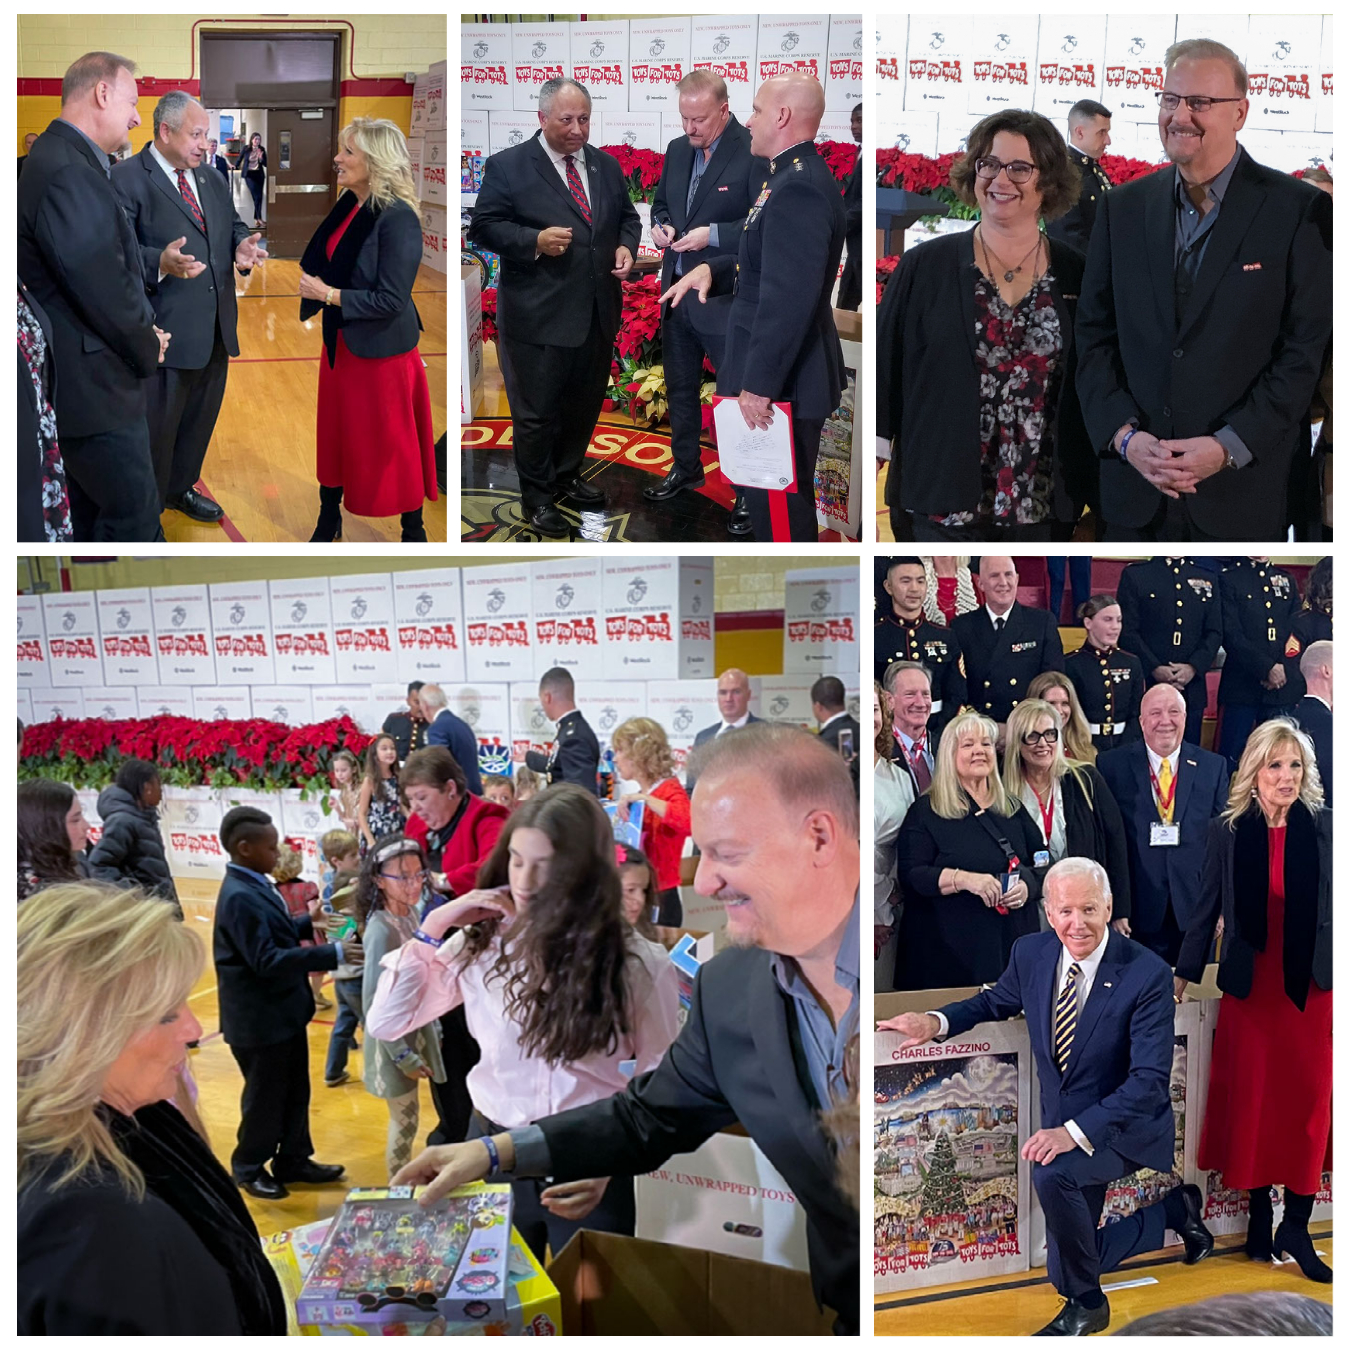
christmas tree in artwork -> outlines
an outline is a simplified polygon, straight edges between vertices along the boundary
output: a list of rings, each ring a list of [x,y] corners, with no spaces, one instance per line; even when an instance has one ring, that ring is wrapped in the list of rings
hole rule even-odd
[[[944,1131],[938,1135],[928,1159],[927,1174],[923,1188],[923,1211],[931,1216],[963,1213],[966,1207],[962,1183],[957,1174],[955,1154],[948,1134]]]

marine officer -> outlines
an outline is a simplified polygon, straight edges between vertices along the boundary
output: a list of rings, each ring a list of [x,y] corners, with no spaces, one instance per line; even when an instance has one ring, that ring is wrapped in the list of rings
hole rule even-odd
[[[1138,717],[1145,684],[1143,665],[1136,655],[1120,649],[1121,609],[1114,596],[1099,594],[1091,597],[1077,610],[1087,635],[1083,646],[1065,657],[1065,672],[1073,684],[1091,732],[1093,743],[1100,754],[1139,737]]]
[[[537,751],[526,752],[526,766],[536,772],[546,774],[549,786],[562,782],[575,783],[598,797],[599,744],[594,732],[576,706],[574,681],[571,672],[564,668],[556,667],[545,672],[539,684],[539,703],[546,717],[556,725],[555,741],[548,757]]]

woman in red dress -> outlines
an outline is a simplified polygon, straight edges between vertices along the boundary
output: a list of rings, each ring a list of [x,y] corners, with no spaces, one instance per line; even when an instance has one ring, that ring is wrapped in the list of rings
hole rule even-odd
[[[1331,1118],[1332,812],[1326,809],[1311,741],[1292,722],[1278,718],[1255,727],[1231,783],[1228,809],[1212,823],[1200,910],[1184,941],[1176,966],[1178,998],[1186,983],[1201,977],[1219,917],[1223,917],[1218,983],[1223,995],[1213,1049],[1210,1089],[1198,1157],[1200,1168],[1221,1170],[1226,1185],[1250,1192],[1247,1255],[1265,1261],[1288,1252],[1311,1280],[1331,1283],[1332,1273],[1316,1256],[1307,1227],[1327,1156]],[[1271,1186],[1284,1185],[1285,1216],[1272,1237]]]
[[[680,860],[691,831],[690,801],[684,788],[674,774],[674,757],[662,725],[649,717],[630,718],[615,729],[611,741],[619,777],[639,783],[640,791],[620,798],[621,804],[643,803],[645,807],[640,844],[655,873],[659,910],[656,923],[677,928],[682,922],[682,904],[679,896]]]
[[[324,350],[320,358],[317,423],[317,465],[321,510],[311,542],[330,542],[341,536],[343,500],[351,513],[376,518],[400,514],[402,542],[427,542],[422,517],[423,501],[437,499],[432,417],[426,373],[418,347],[421,324],[411,293],[421,261],[422,229],[406,144],[399,127],[385,119],[357,118],[340,132],[336,164],[341,192],[337,204],[310,241],[301,260],[301,321],[322,310]]]

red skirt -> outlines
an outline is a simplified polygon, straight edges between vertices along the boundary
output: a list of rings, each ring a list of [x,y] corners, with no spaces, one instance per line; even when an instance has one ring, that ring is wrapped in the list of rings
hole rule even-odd
[[[1284,911],[1283,876],[1284,829],[1270,831],[1270,882],[1266,950],[1255,955],[1252,990],[1247,998],[1222,997],[1213,1049],[1208,1101],[1197,1161],[1200,1168],[1221,1170],[1227,1187],[1249,1190],[1269,1185],[1285,1185],[1300,1194],[1316,1194],[1329,1155],[1332,1083],[1332,994],[1310,983],[1305,1010],[1300,1012],[1285,993],[1282,960]]]
[[[349,351],[339,331],[334,366],[330,369],[326,352],[320,352],[316,446],[317,480],[326,487],[342,487],[347,511],[359,516],[388,517],[419,509],[425,500],[437,500],[433,426],[427,378],[418,349],[388,358],[360,359]]]

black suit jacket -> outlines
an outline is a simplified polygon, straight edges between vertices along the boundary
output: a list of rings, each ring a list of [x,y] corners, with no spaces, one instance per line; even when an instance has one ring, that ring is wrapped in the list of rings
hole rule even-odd
[[[720,721],[712,725],[701,729],[696,735],[693,745],[694,750],[716,737],[720,728],[724,724]],[[697,773],[686,769],[685,786],[687,795],[692,799],[697,780]],[[757,723],[763,720],[748,712],[746,726]]]
[[[335,970],[338,950],[333,943],[301,947],[301,939],[314,937],[311,921],[292,918],[280,896],[231,864],[218,897],[213,942],[222,1038],[231,1046],[250,1048],[278,1044],[303,1031],[314,1015],[315,1005],[308,976],[311,972]]]
[[[1082,179],[1079,198],[1066,214],[1047,224],[1046,233],[1050,238],[1060,240],[1085,255],[1096,218],[1098,203],[1108,190],[1097,175],[1101,172],[1097,161],[1073,147],[1068,147],[1069,158],[1078,169]]]
[[[1306,694],[1290,711],[1302,730],[1312,739],[1316,763],[1322,784],[1325,804],[1330,808],[1333,804],[1332,779],[1333,775],[1333,740],[1332,735],[1333,713],[1321,699]]]
[[[598,1175],[640,1175],[660,1166],[673,1155],[694,1150],[717,1131],[738,1121],[785,1179],[805,1211],[811,1276],[817,1300],[839,1313],[841,1332],[858,1334],[859,1222],[835,1184],[836,1158],[795,1068],[788,1018],[796,1016],[774,978],[768,951],[749,948],[724,950],[702,968],[695,980],[689,1014],[680,1034],[656,1069],[635,1079],[626,1091],[587,1106],[538,1121],[548,1143],[553,1178],[559,1182]]]
[[[835,411],[845,380],[842,350],[834,322],[831,300],[844,241],[845,213],[839,185],[812,142],[804,142],[775,157],[750,208],[736,260],[725,254],[710,261],[716,293],[733,292],[725,361],[718,373],[718,394],[734,397],[743,391],[791,404],[795,419],[825,420]]]
[[[231,166],[230,162],[227,156],[218,153],[209,161],[210,165],[229,181]]]
[[[997,634],[985,606],[955,618],[952,627],[964,655],[969,703],[978,711],[998,722],[1006,722],[1010,710],[1025,697],[1028,684],[1039,674],[1047,670],[1065,670],[1062,646],[1054,616],[1046,610],[1025,606],[1016,601],[1006,615],[1003,630]]]
[[[974,509],[981,496],[980,378],[976,363],[974,229],[937,238],[907,251],[885,289],[878,315],[878,369],[877,436],[896,441],[886,492],[887,505],[933,515]],[[1083,504],[1097,501],[1097,467],[1083,424],[1075,382],[1075,318],[1084,265],[1082,255],[1062,241],[1050,240],[1052,287],[1063,342],[1061,395],[1053,416],[1055,516],[1066,522],[1077,518]]]
[[[862,210],[863,158],[860,150],[857,162],[844,181],[843,193],[845,205],[846,258],[838,292],[838,308],[846,310],[856,310],[860,307],[862,292],[861,278],[862,256]]]
[[[206,232],[197,223],[179,192],[152,155],[148,144],[135,156],[114,167],[112,181],[140,245],[142,265],[158,325],[173,335],[163,364],[167,368],[191,370],[204,368],[209,362],[217,332],[230,356],[239,356],[233,260],[236,247],[251,233],[235,211],[226,182],[204,165],[194,172]],[[195,278],[158,277],[160,257],[166,245],[185,235],[183,251],[208,266]]]
[[[1106,782],[1094,766],[1086,765],[1081,770],[1089,785],[1090,798],[1073,774],[1066,774],[1061,781],[1065,816],[1066,856],[1094,858],[1107,872],[1113,899],[1113,919],[1130,918],[1132,914],[1128,849],[1126,843],[1125,828],[1119,807]]]
[[[1284,537],[1286,498],[1293,460],[1331,332],[1331,198],[1312,186],[1258,163],[1241,150],[1187,307],[1178,325],[1175,295],[1175,168],[1170,167],[1115,189],[1099,202],[1078,313],[1078,390],[1092,444],[1101,456],[1102,504],[1108,523],[1137,529],[1150,521],[1162,503],[1161,493],[1109,448],[1114,433],[1131,419],[1159,438],[1205,437],[1230,424],[1254,456],[1249,466],[1212,475],[1185,502],[1192,519],[1209,535],[1235,539],[1274,539]]]
[[[548,346],[577,347],[586,341],[593,311],[597,311],[604,340],[611,342],[619,328],[622,302],[621,283],[612,273],[618,247],[626,247],[636,257],[642,224],[630,200],[618,160],[587,144],[584,153],[592,221],[588,225],[536,133],[529,141],[488,157],[468,236],[501,256],[501,277],[498,294],[498,328],[504,338]],[[572,243],[559,257],[536,256],[538,234],[548,227],[571,227]]]
[[[157,370],[159,346],[135,237],[99,155],[72,126],[55,119],[34,144],[18,188],[18,275],[45,310],[51,324],[54,360],[60,372],[59,400],[54,404],[61,436],[82,437],[128,427],[145,417],[145,381]]]
[[[575,709],[561,716],[556,725],[556,738],[548,756],[532,751],[526,753],[526,765],[535,772],[547,774],[549,785],[566,782],[575,784],[598,796],[598,771],[600,752],[598,739],[580,711]]]
[[[660,283],[663,292],[672,284],[676,260],[683,255],[686,270],[723,255],[737,256],[749,208],[767,171],[767,161],[750,155],[750,132],[732,115],[702,176],[690,211],[685,210],[695,153],[686,135],[672,140],[666,150],[661,177],[652,201],[651,218],[654,224],[670,223],[681,236],[697,226],[717,225],[719,243],[700,251],[681,255],[672,248],[664,250]],[[693,327],[700,332],[724,333],[731,305],[731,296],[714,296],[705,304],[683,305]]]

